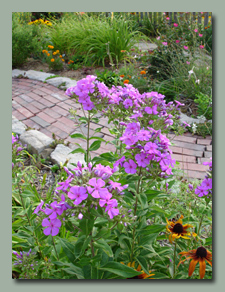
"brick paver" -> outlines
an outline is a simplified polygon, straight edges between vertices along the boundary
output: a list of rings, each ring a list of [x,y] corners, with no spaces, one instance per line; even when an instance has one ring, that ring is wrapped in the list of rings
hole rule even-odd
[[[75,120],[70,118],[69,108],[77,109],[77,115],[83,117],[84,115],[80,105],[75,103],[75,101],[66,96],[64,91],[57,88],[52,85],[35,80],[16,78],[12,78],[12,115],[29,127],[37,129],[51,138],[53,132],[57,139],[64,139],[65,143],[70,142],[69,147],[75,150],[78,146],[73,143],[77,143],[85,149],[86,143],[83,139],[72,139],[69,134],[82,132],[77,126]],[[179,162],[179,168],[182,169],[185,177],[197,179],[204,179],[208,166],[201,165],[204,161],[209,161],[212,156],[212,137],[208,136],[204,138],[187,132],[182,135],[176,137],[173,133],[168,135],[173,145],[169,148],[173,151],[172,158]],[[106,117],[102,117],[98,124],[91,122],[90,129],[91,136],[96,128],[102,128],[100,132],[95,134],[97,137],[103,137],[105,141],[110,142],[115,139],[109,131],[110,126]],[[115,151],[115,146],[111,143],[102,143],[102,147],[93,152],[92,157],[109,151]],[[82,125],[83,132],[87,134],[87,127]]]

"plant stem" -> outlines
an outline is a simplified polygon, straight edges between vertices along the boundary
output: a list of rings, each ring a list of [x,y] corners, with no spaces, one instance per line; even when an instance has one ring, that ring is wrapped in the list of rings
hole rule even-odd
[[[89,142],[90,128],[90,114],[88,111],[88,125],[87,140],[87,166],[89,162]]]
[[[133,239],[132,241],[131,254],[130,261],[132,264],[133,260],[134,250],[135,234],[136,228],[134,225],[133,230],[133,237],[132,235]],[[141,170],[142,168],[140,167],[139,175],[139,179],[137,185],[136,192],[138,195],[139,191],[139,190],[141,178],[140,175],[141,177]],[[137,209],[138,197],[136,194],[136,198],[134,210],[134,216],[136,215]]]
[[[94,242],[93,239],[94,238],[92,238],[90,243],[92,256],[93,258],[95,256],[93,242]]]
[[[52,240],[54,249],[58,260],[59,262],[59,258],[58,255],[55,245],[55,243],[52,235]]]
[[[176,270],[176,266],[175,262],[176,256],[176,241],[175,239],[174,252],[174,256],[173,269],[173,278],[174,278]]]

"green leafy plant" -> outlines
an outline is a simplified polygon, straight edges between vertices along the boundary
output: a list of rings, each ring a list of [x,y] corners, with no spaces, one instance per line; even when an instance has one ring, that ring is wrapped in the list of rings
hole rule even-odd
[[[202,93],[200,93],[196,95],[196,99],[193,101],[198,104],[198,114],[199,116],[203,116],[208,120],[212,120],[212,95],[210,96],[207,95]]]
[[[108,70],[104,70],[103,72],[96,70],[95,73],[97,77],[97,80],[101,81],[99,82],[104,82],[104,84],[110,88],[114,85],[115,86],[124,84],[121,81],[121,77],[116,73],[112,71]]]

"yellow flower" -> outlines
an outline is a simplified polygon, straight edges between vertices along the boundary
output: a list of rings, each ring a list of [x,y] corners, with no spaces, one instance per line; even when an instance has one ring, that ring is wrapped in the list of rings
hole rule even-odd
[[[153,276],[156,274],[151,274],[151,271],[149,271],[149,275],[144,272],[141,267],[141,265],[138,265],[137,269],[135,269],[135,263],[136,262],[130,262],[126,265],[129,267],[130,267],[134,268],[135,270],[139,272],[139,271],[143,273],[139,275],[131,278],[126,278],[129,279],[145,279]],[[124,264],[122,261],[121,264]]]
[[[62,59],[60,60],[63,62],[66,60]]]
[[[53,58],[52,57],[51,62],[54,62],[56,60]]]
[[[199,262],[199,270],[200,278],[203,279],[205,274],[206,264],[207,261],[212,267],[212,253],[203,247],[201,246],[195,250],[191,250],[187,252],[181,252],[181,257],[185,256],[186,258],[185,260],[181,260],[178,265],[178,266],[185,261],[189,259],[192,259],[189,266],[189,271],[188,275],[190,278],[195,269],[197,263]]]
[[[53,55],[56,55],[57,53],[58,52],[53,52]]]
[[[47,56],[50,56],[50,53],[47,53]]]
[[[62,55],[58,56],[61,58],[62,58]]]
[[[144,74],[146,74],[146,71],[143,70],[139,73],[143,75]]]
[[[195,233],[191,233],[187,231],[187,229],[193,227],[192,225],[188,224],[183,225],[182,223],[183,215],[181,215],[179,219],[176,221],[174,220],[170,221],[166,218],[167,223],[166,228],[169,233],[170,233],[169,238],[170,243],[174,242],[172,241],[174,240],[181,237],[186,239],[190,239],[191,235],[193,236],[197,236],[197,234]]]

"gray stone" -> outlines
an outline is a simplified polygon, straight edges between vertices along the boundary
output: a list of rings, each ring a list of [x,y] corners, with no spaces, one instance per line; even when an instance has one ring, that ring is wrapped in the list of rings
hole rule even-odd
[[[204,123],[206,121],[203,119],[198,119],[190,117],[189,117],[186,115],[182,113],[180,115],[181,118],[180,119],[181,122],[185,121],[186,123],[190,124],[190,125],[194,123],[196,124],[200,123]]]
[[[12,117],[12,132],[16,134],[20,135],[24,132],[26,131],[27,128],[28,127],[16,118],[13,115]]]
[[[73,170],[75,166],[70,163],[74,163],[76,165],[79,160],[82,164],[85,164],[84,158],[84,154],[79,153],[71,154],[71,149],[68,147],[62,144],[58,144],[54,151],[51,153],[50,157],[53,163],[59,164],[57,165],[63,164],[68,160],[67,168],[71,170],[72,168]]]
[[[32,153],[36,154],[40,154],[44,149],[49,147],[50,145],[54,140],[51,138],[50,138],[44,134],[36,130],[30,130],[22,133],[20,137],[20,142],[21,140],[22,144],[26,144],[30,146],[30,149]]]
[[[46,78],[53,76],[55,76],[55,74],[47,73],[33,70],[29,70],[27,71],[25,76],[26,76],[30,79],[42,81],[45,81]]]
[[[152,50],[153,50],[157,48],[157,45],[153,43],[144,42],[140,42],[134,45],[134,47],[136,47],[141,50],[143,51]]]
[[[26,71],[21,70],[17,69],[13,69],[15,70],[12,70],[12,77],[14,77],[14,78],[19,76],[20,75],[26,76],[25,73],[26,75]]]
[[[66,87],[66,89],[73,86],[76,86],[77,82],[76,80],[71,80],[70,78],[64,77],[58,77],[54,78],[46,80],[47,83],[60,88],[61,89],[65,89]],[[65,85],[61,85],[63,84],[65,83]]]
[[[41,153],[42,158],[46,159],[46,158],[50,157],[51,153],[55,150],[52,148],[48,148],[44,149]]]

